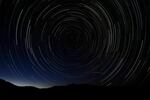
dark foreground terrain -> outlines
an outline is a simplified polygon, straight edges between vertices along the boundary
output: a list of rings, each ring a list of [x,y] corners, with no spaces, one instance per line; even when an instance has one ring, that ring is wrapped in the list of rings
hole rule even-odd
[[[41,89],[33,87],[25,86],[27,87],[22,87],[16,86],[6,81],[2,80],[0,80],[0,96],[5,95],[21,96],[38,96],[43,95],[41,96],[46,96],[57,95],[64,94],[68,95],[67,94],[72,92],[73,93],[77,92],[75,93],[80,94],[81,92],[81,96],[84,92],[91,93],[89,92],[94,92],[96,90],[102,89],[101,87],[92,85],[85,85],[87,84],[81,85],[75,85],[75,84],[64,86],[56,86],[49,88],[45,88]]]
[[[130,86],[118,87],[103,87],[91,85],[81,84],[83,85],[75,85],[75,84],[64,86],[56,86],[49,88],[44,89],[40,89],[33,87],[19,87],[12,84],[3,80],[0,80],[0,96],[4,96],[8,95],[15,96],[46,96],[50,97],[53,96],[58,97],[66,95],[67,97],[70,93],[76,96],[77,95],[83,95],[88,96],[93,95],[97,95],[105,97],[109,97],[109,94],[113,94],[114,96],[119,95],[127,95],[125,94],[134,95],[132,94],[136,93],[136,95],[140,94],[140,93],[148,90],[149,92],[149,87],[145,86],[141,87]]]

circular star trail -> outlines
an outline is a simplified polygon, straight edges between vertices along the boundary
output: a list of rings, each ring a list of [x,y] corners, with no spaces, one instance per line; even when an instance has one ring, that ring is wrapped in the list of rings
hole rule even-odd
[[[2,67],[4,73],[0,76],[6,76],[3,74],[7,73],[7,79],[41,84],[54,85],[59,84],[59,85],[72,83],[81,84],[81,83],[94,84],[104,86],[119,86],[135,84],[141,84],[143,80],[147,79],[149,72],[149,59],[150,55],[149,32],[148,26],[150,21],[148,17],[149,15],[149,10],[148,6],[149,2],[138,0],[67,0],[14,0],[10,1],[6,0],[2,0],[0,7],[0,19],[1,23],[0,48],[1,57]]]

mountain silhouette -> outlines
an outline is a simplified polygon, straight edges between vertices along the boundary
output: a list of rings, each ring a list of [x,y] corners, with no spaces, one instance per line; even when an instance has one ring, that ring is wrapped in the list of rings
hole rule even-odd
[[[4,80],[0,80],[0,96],[8,95],[17,96],[24,96],[22,97],[29,96],[44,96],[49,97],[58,95],[57,96],[67,95],[71,93],[77,95],[77,94],[79,95],[83,95],[87,96],[92,94],[96,95],[97,94],[103,96],[105,96],[109,94],[116,93],[114,94],[127,93],[131,93],[139,91],[139,87],[138,89],[134,87],[130,86],[132,87],[103,87],[94,85],[82,84],[72,84],[64,86],[56,86],[49,88],[45,88],[41,89],[34,87],[29,86],[25,86],[23,87],[14,85],[11,83]],[[142,91],[146,89],[148,88],[144,88],[143,90],[142,88]],[[141,92],[141,89],[140,90]],[[126,92],[127,91],[129,92]]]
[[[0,78],[0,89],[2,89],[6,88],[4,89],[9,88],[14,88],[16,86],[4,80],[1,80]]]
[[[94,85],[90,85],[84,84],[80,85],[72,84],[64,86],[55,86],[50,88],[46,88],[40,89],[35,87],[29,86],[17,86],[11,83],[4,80],[1,80],[0,78],[0,96],[5,94],[5,95],[26,96],[36,96],[43,95],[41,96],[45,95],[44,96],[56,95],[56,94],[58,95],[66,93],[66,94],[72,92],[79,91],[76,93],[82,92],[83,94],[86,90],[90,91],[88,92],[95,91],[95,89],[99,90],[101,88],[99,87]]]

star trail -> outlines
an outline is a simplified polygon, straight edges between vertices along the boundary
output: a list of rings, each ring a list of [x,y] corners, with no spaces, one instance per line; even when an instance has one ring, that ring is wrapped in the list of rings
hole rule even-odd
[[[69,84],[91,84],[103,86],[118,86],[137,85],[141,85],[149,78],[150,70],[150,28],[149,30],[150,22],[150,2],[147,0],[10,0],[1,0],[0,5],[0,78],[4,79],[19,85],[19,83],[26,85],[41,86],[49,86]]]

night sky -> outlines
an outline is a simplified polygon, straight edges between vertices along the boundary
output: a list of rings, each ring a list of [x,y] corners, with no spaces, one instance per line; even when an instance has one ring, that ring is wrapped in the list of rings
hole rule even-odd
[[[55,85],[78,84],[86,83],[89,84],[93,84],[103,86],[123,86],[136,84],[137,85],[142,85],[144,81],[149,78],[150,70],[150,0],[1,0],[0,3],[0,78],[4,79],[17,85],[28,85],[40,87],[50,87]]]

